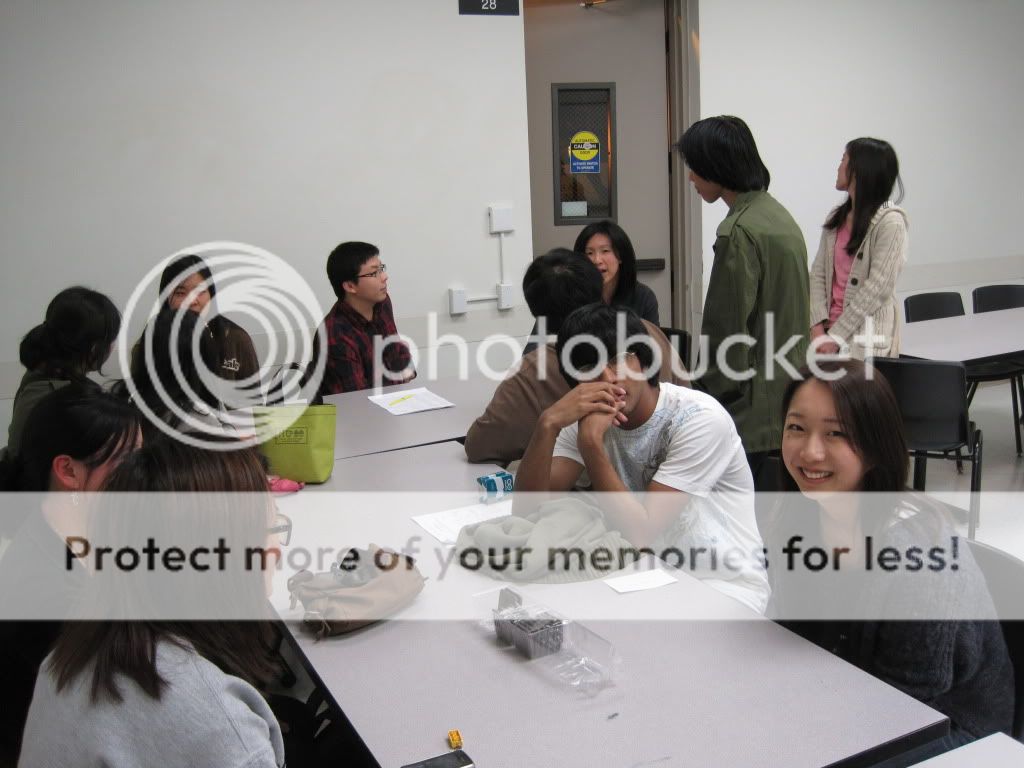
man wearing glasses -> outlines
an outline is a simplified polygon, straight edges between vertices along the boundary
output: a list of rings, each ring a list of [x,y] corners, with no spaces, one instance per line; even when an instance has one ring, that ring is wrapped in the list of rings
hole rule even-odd
[[[387,289],[388,277],[377,247],[369,243],[352,241],[340,244],[331,253],[327,262],[327,276],[338,299],[324,320],[327,342],[327,359],[319,393],[325,395],[371,388],[378,382],[386,385],[407,381],[415,376],[408,347],[401,341],[389,340],[378,355],[375,351],[375,343],[380,344],[397,333],[390,296]],[[382,370],[374,370],[376,362],[382,363]]]

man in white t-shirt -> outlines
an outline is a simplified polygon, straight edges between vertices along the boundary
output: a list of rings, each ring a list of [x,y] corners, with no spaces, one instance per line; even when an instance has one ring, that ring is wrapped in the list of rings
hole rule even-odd
[[[763,546],[755,521],[753,480],[732,417],[714,398],[701,392],[658,381],[659,362],[642,323],[632,312],[599,303],[577,309],[562,323],[556,348],[561,372],[574,389],[542,413],[516,475],[516,492],[567,491],[575,486],[586,469],[591,489],[600,493],[607,521],[636,547],[651,547],[668,561],[762,613],[770,592],[762,558]]]

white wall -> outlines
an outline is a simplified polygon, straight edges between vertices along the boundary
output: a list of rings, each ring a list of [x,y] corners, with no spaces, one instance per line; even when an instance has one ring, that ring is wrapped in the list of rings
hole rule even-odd
[[[1024,206],[1024,151],[1024,102],[1020,97],[1024,74],[1024,51],[1019,42],[1024,24],[1024,3],[1010,0],[835,0],[829,3],[818,0],[710,0],[699,5],[701,115],[736,114],[748,121],[772,175],[771,193],[791,211],[804,232],[812,260],[826,213],[843,198],[833,187],[844,144],[864,134],[889,140],[897,151],[907,192],[903,203],[910,215],[911,259],[899,286],[902,290],[1024,277],[1024,247],[1019,222]],[[715,228],[727,212],[724,202],[703,208],[705,283],[710,273]]]
[[[456,3],[415,0],[309,0],[287,3],[270,0],[178,0],[174,2],[7,0],[0,9],[0,249],[4,278],[0,283],[0,361],[16,361],[18,339],[41,319],[47,301],[62,288],[79,282],[106,292],[122,308],[133,287],[156,261],[185,246],[209,240],[236,240],[261,246],[285,258],[311,283],[324,310],[335,300],[324,275],[325,256],[342,239],[376,242],[387,265],[400,330],[421,339],[427,312],[445,312],[447,286],[461,283],[474,295],[492,291],[498,279],[498,242],[487,233],[486,208],[490,202],[513,202],[519,229],[505,239],[506,272],[516,285],[531,255],[530,210],[522,17],[459,17]],[[493,331],[526,334],[532,321],[524,305],[500,314],[494,305],[476,305],[466,317],[441,326],[476,340]]]

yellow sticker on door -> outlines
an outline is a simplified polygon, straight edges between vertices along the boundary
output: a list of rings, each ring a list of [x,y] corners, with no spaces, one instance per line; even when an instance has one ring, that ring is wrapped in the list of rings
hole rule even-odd
[[[570,172],[574,174],[579,173],[600,173],[600,141],[595,133],[588,131],[579,131],[571,137],[569,149]]]

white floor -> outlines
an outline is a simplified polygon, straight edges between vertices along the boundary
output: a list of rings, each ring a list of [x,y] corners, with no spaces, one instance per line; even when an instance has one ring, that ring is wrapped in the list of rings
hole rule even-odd
[[[1024,560],[1024,459],[1016,455],[1012,416],[1012,405],[1009,382],[999,382],[980,386],[970,409],[970,417],[983,432],[982,483],[982,495],[980,521],[976,539],[1004,550]],[[927,492],[948,491],[969,492],[970,464],[965,465],[964,473],[958,475],[954,461],[930,460],[928,464],[926,488]]]

